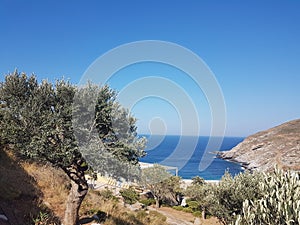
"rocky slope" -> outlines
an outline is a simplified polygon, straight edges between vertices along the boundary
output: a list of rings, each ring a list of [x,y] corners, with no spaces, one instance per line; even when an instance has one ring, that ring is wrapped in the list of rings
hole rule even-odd
[[[273,169],[276,164],[279,168],[288,169],[300,171],[300,119],[291,121],[270,129],[255,134],[248,137],[242,142],[238,145],[229,151],[221,152],[219,153],[219,157],[223,158],[223,159],[240,163],[247,169],[253,170],[264,171],[269,171]]]

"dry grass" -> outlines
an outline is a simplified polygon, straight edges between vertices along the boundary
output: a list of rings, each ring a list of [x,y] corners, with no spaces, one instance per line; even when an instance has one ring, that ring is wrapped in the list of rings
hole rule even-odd
[[[11,151],[0,149],[0,207],[9,218],[12,224],[46,224],[50,225],[59,224],[63,217],[65,208],[65,203],[67,198],[69,186],[69,179],[61,170],[54,168],[49,164],[45,165],[29,162],[23,162],[19,159],[15,157]],[[127,225],[131,224],[138,225],[152,225],[156,224],[165,225],[166,217],[156,212],[150,212],[142,211],[134,212],[124,207],[122,200],[116,200],[116,198],[109,198],[101,196],[99,192],[93,191],[89,191],[84,201],[80,210],[81,219],[89,218],[97,213],[106,216],[105,221],[100,223],[104,225]],[[43,223],[38,222],[43,216],[47,216]]]
[[[0,149],[0,209],[6,216],[10,218],[10,224],[28,224],[32,220],[31,218],[38,214],[40,210],[39,206],[40,202],[39,196],[43,195],[38,188],[33,178],[27,174],[25,170],[22,167],[17,161],[12,152],[5,149]]]
[[[69,187],[69,178],[60,170],[49,165],[45,165],[29,162],[20,162],[10,151],[0,151],[0,206],[5,209],[5,213],[11,210],[14,212],[9,216],[19,217],[19,220],[15,219],[12,224],[33,224],[33,218],[39,218],[42,214],[40,213],[46,213],[50,218],[50,222],[34,224],[60,224],[58,218],[62,219],[64,214],[65,206],[65,202],[67,198]],[[169,208],[162,211],[147,211],[143,210],[133,211],[125,208],[122,200],[99,192],[90,190],[83,202],[80,211],[81,221],[91,221],[91,217],[96,214],[105,219],[101,221],[101,224],[106,225],[167,225],[167,216],[175,219],[189,221],[193,219],[191,214],[182,216],[176,211]],[[214,218],[206,221],[201,221],[201,224],[206,224],[213,225],[218,224]]]
[[[43,193],[42,200],[44,205],[52,210],[58,218],[63,218],[65,207],[65,202],[67,198],[68,192],[68,184],[69,186],[68,178],[61,170],[54,168],[50,165],[41,165],[34,163],[30,163],[26,162],[21,164],[26,172],[33,177],[36,182],[38,187]]]
[[[89,192],[84,201],[81,208],[80,212],[83,218],[92,216],[92,215],[97,213],[101,214],[107,218],[100,224],[107,225],[155,225],[159,224],[162,225],[166,225],[166,217],[161,214],[157,212],[141,210],[135,211],[131,211],[123,206],[124,204],[122,200],[114,197],[108,198],[110,197],[105,197],[101,196],[101,192],[93,191],[89,191]]]

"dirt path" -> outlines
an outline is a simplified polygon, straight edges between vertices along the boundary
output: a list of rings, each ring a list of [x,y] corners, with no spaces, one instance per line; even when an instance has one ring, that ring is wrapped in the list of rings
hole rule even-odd
[[[194,217],[191,213],[187,213],[180,211],[167,207],[162,207],[158,209],[151,207],[149,207],[150,210],[154,210],[157,211],[167,217],[167,220],[168,224],[173,225],[191,225],[195,224],[202,225],[221,225],[216,218],[211,218],[204,220]]]
[[[157,211],[167,217],[167,220],[168,224],[173,225],[193,225],[195,217],[188,213],[183,212],[175,210],[170,208],[164,207],[158,208],[160,209],[152,208],[151,206],[150,210],[154,210]]]

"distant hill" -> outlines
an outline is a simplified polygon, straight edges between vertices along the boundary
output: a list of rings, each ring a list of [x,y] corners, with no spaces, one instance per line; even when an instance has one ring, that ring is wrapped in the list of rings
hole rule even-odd
[[[279,167],[285,169],[289,169],[293,170],[300,171],[300,118],[283,124],[267,130],[255,134],[248,137],[242,142],[238,145],[229,151],[221,152],[219,153],[219,157],[223,158],[223,159],[240,163],[246,168],[252,170],[265,171],[269,171],[274,168],[275,164]]]

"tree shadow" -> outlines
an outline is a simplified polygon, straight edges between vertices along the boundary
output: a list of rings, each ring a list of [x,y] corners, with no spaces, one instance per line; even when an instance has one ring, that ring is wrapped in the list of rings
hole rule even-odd
[[[45,221],[56,224],[60,224],[59,218],[56,217],[53,212],[46,206],[42,204],[42,200],[43,194],[39,189],[36,182],[33,177],[28,174],[20,165],[20,160],[11,151],[6,149],[2,146],[0,146],[0,214],[5,215],[8,219],[7,224],[35,224],[34,220],[37,221]]]
[[[79,220],[79,224],[87,224],[92,222],[95,221],[100,223],[105,222],[106,218],[107,220],[107,215],[106,213],[102,211],[98,211],[94,216],[90,217],[86,217],[82,218]]]
[[[145,224],[135,217],[133,216],[129,218],[124,219],[119,217],[116,217],[111,215],[107,217],[107,215],[106,213],[102,211],[98,211],[93,217],[85,217],[80,219],[79,222],[80,225],[87,224],[93,222],[103,223],[104,222],[108,219],[113,221],[114,224],[123,225],[145,225]]]
[[[115,217],[111,217],[112,219],[115,223],[115,224],[122,225],[133,225],[131,224],[138,225],[145,225],[145,224],[141,222],[141,221],[136,218],[131,218],[130,221],[125,220],[121,218]]]

